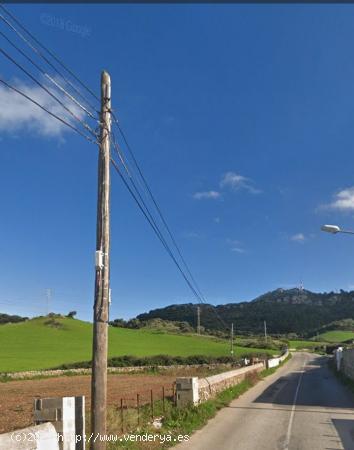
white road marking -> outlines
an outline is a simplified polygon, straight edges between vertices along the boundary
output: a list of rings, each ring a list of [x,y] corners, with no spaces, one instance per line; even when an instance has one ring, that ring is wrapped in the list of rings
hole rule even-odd
[[[306,363],[306,356],[302,367],[302,372],[299,378],[294,398],[289,421],[287,433],[284,445],[284,450],[289,450],[289,446],[290,442],[292,428],[294,419],[296,404],[300,387],[302,379],[302,378],[304,374]]]

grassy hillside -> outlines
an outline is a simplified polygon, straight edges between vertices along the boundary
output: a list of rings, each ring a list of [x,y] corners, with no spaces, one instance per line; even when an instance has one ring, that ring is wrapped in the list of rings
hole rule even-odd
[[[21,323],[0,325],[0,372],[21,371],[54,367],[61,364],[87,360],[91,360],[92,332],[92,324],[77,320],[65,318],[55,318],[56,326],[45,325],[49,318],[40,318]],[[143,356],[163,354],[182,356],[201,354],[216,356],[229,355],[229,343],[213,339],[194,336],[182,336],[155,332],[151,330],[137,330],[109,327],[109,357],[125,355]],[[252,352],[264,352],[264,350],[236,347],[236,356]]]
[[[317,339],[319,339],[323,341],[334,343],[340,343],[346,341],[350,339],[354,339],[354,332],[352,331],[336,330],[331,330],[318,335]]]

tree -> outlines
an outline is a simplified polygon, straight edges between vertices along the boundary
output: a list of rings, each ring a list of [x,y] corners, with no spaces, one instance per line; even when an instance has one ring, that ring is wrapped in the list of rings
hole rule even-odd
[[[127,322],[123,319],[121,318],[119,318],[109,322],[109,325],[115,327],[125,327],[127,326]]]
[[[69,318],[73,318],[77,315],[77,311],[70,311],[67,316]]]

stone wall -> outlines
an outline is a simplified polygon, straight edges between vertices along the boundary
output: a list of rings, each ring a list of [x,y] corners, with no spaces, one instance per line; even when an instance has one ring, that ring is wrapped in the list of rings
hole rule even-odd
[[[289,353],[288,349],[282,356],[275,358],[268,359],[267,364],[267,368],[273,368],[278,366],[288,357]]]
[[[226,372],[212,376],[204,378],[199,378],[198,382],[199,398],[199,402],[202,402],[214,396],[219,392],[223,390],[238,384],[244,380],[247,376],[251,376],[263,370],[265,367],[264,363],[260,363],[231,371]]]
[[[161,371],[197,369],[203,368],[209,370],[227,370],[235,367],[239,367],[237,364],[229,363],[223,364],[204,364],[182,365],[160,366],[142,366],[120,367],[109,367],[107,372],[112,374],[119,373],[126,373],[143,372],[155,369]],[[10,379],[16,380],[29,379],[39,377],[52,377],[75,374],[76,375],[91,375],[91,369],[87,368],[79,368],[77,369],[69,369],[43,370],[19,372],[7,373],[0,373],[0,376],[5,376]]]

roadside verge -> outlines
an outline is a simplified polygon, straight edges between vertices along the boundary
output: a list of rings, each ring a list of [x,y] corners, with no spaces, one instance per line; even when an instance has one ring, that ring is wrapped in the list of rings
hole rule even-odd
[[[260,372],[254,372],[247,374],[244,380],[237,384],[221,391],[211,398],[201,403],[197,406],[187,406],[183,408],[168,408],[161,422],[161,428],[157,431],[162,438],[155,442],[131,442],[126,441],[122,442],[118,442],[109,447],[110,450],[124,448],[134,450],[160,448],[169,448],[179,443],[180,436],[185,436],[190,437],[192,433],[205,426],[209,420],[213,418],[219,410],[227,406],[234,400],[254,386],[260,381],[266,377],[271,375],[290,360],[292,356],[289,352],[289,355],[276,367],[265,369]],[[148,433],[156,433],[156,428],[155,430],[150,427],[146,427],[136,434],[142,435]]]

